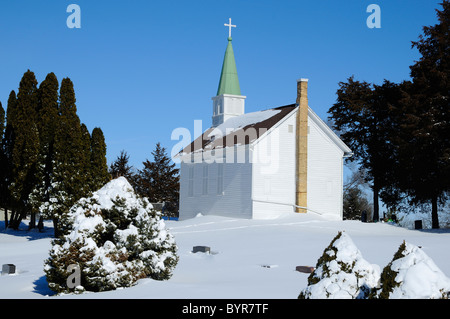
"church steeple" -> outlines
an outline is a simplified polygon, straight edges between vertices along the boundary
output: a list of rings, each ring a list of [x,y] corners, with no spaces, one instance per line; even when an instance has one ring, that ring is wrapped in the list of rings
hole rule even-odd
[[[236,64],[232,45],[231,28],[237,26],[231,24],[231,19],[230,17],[229,24],[223,24],[229,27],[228,45],[226,49],[221,72],[219,84],[217,92],[217,96],[213,97],[213,126],[218,126],[229,118],[244,114],[244,103],[246,97],[241,95],[240,87],[237,72]]]
[[[217,95],[226,94],[241,95],[240,87],[238,77],[233,48],[232,45],[232,38],[228,36],[228,43],[225,54],[221,73],[220,80],[218,88]]]

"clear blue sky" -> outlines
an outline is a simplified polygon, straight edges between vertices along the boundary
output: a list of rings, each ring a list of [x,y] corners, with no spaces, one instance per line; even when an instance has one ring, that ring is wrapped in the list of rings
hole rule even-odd
[[[40,84],[49,72],[54,72],[60,81],[67,76],[74,82],[79,117],[92,133],[93,127],[101,127],[106,137],[108,163],[112,162],[123,148],[130,156],[131,164],[140,169],[144,160],[152,158],[151,153],[158,141],[170,152],[177,141],[171,141],[171,132],[178,127],[185,127],[193,133],[195,120],[202,120],[204,130],[211,125],[212,105],[211,97],[216,94],[223,57],[227,43],[228,29],[224,25],[230,16],[237,27],[231,31],[242,95],[246,95],[246,113],[294,103],[296,92],[296,79],[309,78],[309,104],[322,119],[326,120],[328,110],[335,101],[338,83],[353,75],[357,79],[379,84],[385,79],[398,82],[409,78],[409,67],[419,56],[417,50],[411,48],[411,41],[417,40],[423,26],[437,23],[435,9],[441,8],[439,0],[324,0],[320,1],[284,0],[184,0],[162,1],[136,0],[125,1],[83,0],[16,0],[0,2],[0,99],[5,109],[9,91],[17,89],[23,73],[28,69],[33,70]],[[366,24],[367,6],[373,2],[381,7],[381,29],[369,29]],[[66,24],[68,4],[79,4],[81,11],[81,29],[69,29]]]

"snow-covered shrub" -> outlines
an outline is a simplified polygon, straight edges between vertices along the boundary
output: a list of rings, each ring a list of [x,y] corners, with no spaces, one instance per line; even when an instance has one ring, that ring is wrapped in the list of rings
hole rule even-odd
[[[448,298],[450,291],[450,279],[444,275],[432,260],[422,249],[409,243],[403,242],[394,256],[392,261],[384,268],[381,274],[380,288],[374,290],[370,297],[384,299],[427,299]]]
[[[373,265],[365,260],[349,236],[344,232],[340,232],[332,241],[318,261],[315,269],[308,278],[308,285],[300,294],[298,298],[303,299],[358,299],[367,298],[371,289],[377,285],[380,277],[380,270],[377,265]]]
[[[80,270],[80,286],[76,290],[99,291],[111,290],[120,287],[128,287],[134,285],[138,279],[148,277],[158,280],[169,279],[178,261],[177,248],[173,237],[167,230],[163,221],[146,198],[136,196],[127,180],[123,176],[111,181],[88,198],[84,198],[79,201],[71,208],[64,224],[63,236],[53,240],[49,258],[45,262],[45,271],[50,288],[58,293],[74,291],[68,286],[67,281],[72,272],[68,270],[70,265],[77,265]]]

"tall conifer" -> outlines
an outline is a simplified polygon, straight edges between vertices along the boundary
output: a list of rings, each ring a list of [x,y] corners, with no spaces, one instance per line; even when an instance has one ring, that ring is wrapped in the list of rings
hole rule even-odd
[[[387,160],[392,152],[391,145],[387,143],[391,130],[385,129],[391,126],[391,105],[397,102],[397,85],[385,80],[382,86],[373,85],[369,83],[356,81],[351,76],[347,82],[338,83],[340,87],[337,92],[337,101],[328,112],[333,122],[333,128],[339,132],[343,141],[351,148],[354,154],[349,160],[358,162],[367,172],[367,178],[371,183],[374,207],[373,214],[373,220],[378,221],[379,217],[379,193],[389,184],[388,175],[391,170],[391,160]]]
[[[169,202],[174,203],[178,202],[179,186],[179,171],[171,161],[166,152],[166,149],[157,143],[156,148],[152,153],[153,157],[153,161],[146,160],[143,164],[144,166],[143,170],[140,170],[137,185],[137,191],[140,195],[148,198],[150,202]]]
[[[53,219],[55,232],[55,236],[59,236],[61,229],[65,225],[59,225],[59,220],[62,215],[67,213],[70,208],[77,200],[83,196],[82,190],[83,176],[81,167],[83,162],[79,159],[82,151],[81,142],[81,125],[77,112],[75,94],[72,81],[68,78],[64,78],[61,83],[59,98],[59,116],[55,130],[54,143],[54,154],[53,185],[49,201],[42,207],[47,216]]]
[[[97,127],[92,130],[91,145],[91,162],[92,186],[94,191],[104,186],[110,179],[110,175],[108,171],[106,156],[106,145],[104,135],[100,128]]]
[[[36,121],[36,111],[38,107],[37,81],[33,72],[29,70],[22,76],[17,97],[17,110],[14,130],[15,134],[14,148],[12,154],[12,172],[13,176],[10,188],[13,197],[17,205],[17,215],[12,217],[10,227],[17,229],[21,221],[27,214],[29,207],[28,197],[34,187],[35,182],[36,164],[38,158],[39,148],[39,134]]]
[[[130,156],[128,155],[126,151],[122,150],[117,158],[110,166],[109,171],[113,179],[123,176],[124,177],[133,185],[134,179],[133,167],[129,165],[129,160]]]
[[[82,189],[82,193],[86,195],[90,192],[96,190],[92,187],[91,164],[91,136],[87,127],[83,122],[81,125],[81,151],[79,156],[80,158],[81,166],[80,164],[81,169]]]
[[[2,142],[2,147],[4,154],[4,159],[3,168],[4,170],[3,181],[0,192],[1,192],[3,199],[3,207],[5,210],[5,227],[9,227],[8,213],[8,209],[14,210],[15,205],[13,205],[13,201],[11,195],[10,188],[12,181],[12,156],[14,145],[15,135],[14,130],[15,124],[17,100],[16,95],[14,89],[10,93],[7,104],[6,117],[7,118],[5,130]]]
[[[54,137],[58,115],[58,93],[59,83],[54,73],[49,73],[39,87],[39,112],[37,115],[37,126],[39,131],[40,141],[40,147],[36,174],[37,178],[37,182],[30,197],[30,201],[32,206],[33,212],[39,212],[40,206],[43,202],[47,202],[49,200],[52,184],[53,163],[54,155]]]
[[[6,156],[4,150],[2,142],[0,145],[0,207],[5,207],[6,205],[6,193],[4,193],[6,182],[7,167]],[[3,139],[5,128],[5,111],[0,101],[0,142],[4,140]]]
[[[450,188],[450,115],[449,104],[450,96],[450,4],[448,0],[441,2],[442,10],[436,10],[439,23],[433,26],[424,27],[418,41],[413,43],[421,55],[420,59],[410,67],[411,71],[412,82],[408,90],[409,96],[404,99],[403,108],[399,114],[398,120],[401,128],[397,135],[396,141],[398,149],[398,157],[401,164],[397,171],[401,189],[409,195],[413,203],[431,203],[432,227],[439,228],[438,205],[440,200],[444,200]]]
[[[5,128],[5,111],[0,101],[0,141],[3,137]]]

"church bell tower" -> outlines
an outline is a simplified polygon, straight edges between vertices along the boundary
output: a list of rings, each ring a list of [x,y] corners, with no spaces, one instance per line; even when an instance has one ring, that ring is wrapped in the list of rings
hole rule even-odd
[[[228,45],[227,46],[224,58],[217,95],[212,98],[213,102],[213,107],[212,126],[215,127],[221,124],[230,118],[244,114],[245,110],[245,100],[246,96],[241,95],[234,54],[232,45],[231,28],[237,26],[231,24],[231,19],[230,17],[229,24],[223,24],[229,27]]]

